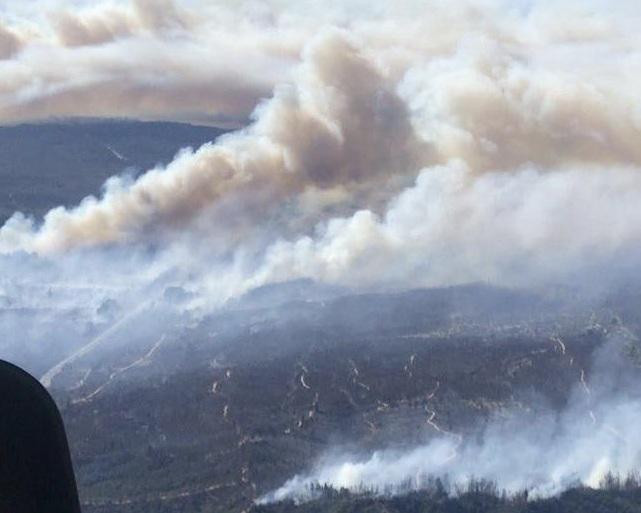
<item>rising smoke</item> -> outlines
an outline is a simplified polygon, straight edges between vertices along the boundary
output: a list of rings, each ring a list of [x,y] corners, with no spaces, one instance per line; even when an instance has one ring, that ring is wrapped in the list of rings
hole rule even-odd
[[[310,474],[295,476],[281,487],[261,498],[260,502],[288,499],[306,500],[314,496],[310,491],[313,484],[328,484],[334,487],[355,490],[363,487],[376,490],[380,493],[407,483],[418,490],[427,484],[430,478],[439,477],[451,486],[463,488],[471,478],[492,480],[511,494],[527,490],[534,497],[546,497],[560,493],[568,487],[579,484],[598,487],[608,472],[613,469],[624,474],[637,471],[641,455],[641,446],[635,433],[639,417],[639,371],[631,363],[624,339],[613,337],[594,354],[589,383],[583,382],[577,385],[566,409],[560,412],[542,409],[537,411],[519,410],[511,412],[508,419],[497,418],[484,427],[462,435],[443,431],[428,443],[405,452],[383,450],[367,456],[333,453],[322,459]]]
[[[22,250],[47,256],[89,247],[155,245],[178,252],[186,245],[231,261],[246,275],[240,288],[303,276],[364,286],[432,285],[481,280],[523,285],[539,280],[557,280],[578,268],[610,264],[613,257],[638,248],[640,174],[639,125],[635,96],[639,55],[630,21],[637,11],[626,5],[607,11],[599,4],[507,6],[462,4],[453,9],[408,2],[399,7],[396,15],[387,8],[356,15],[350,4],[327,7],[324,25],[307,34],[311,19],[273,3],[241,9],[247,34],[273,88],[270,99],[258,101],[267,88],[243,103],[257,105],[250,126],[193,152],[184,152],[165,168],[151,170],[134,182],[116,177],[107,182],[101,198],[87,198],[75,209],[54,208],[42,222],[16,214],[0,231],[0,249],[5,253]],[[170,76],[175,72],[189,80],[184,68],[193,66],[213,98],[220,83],[216,58],[195,57],[186,47],[211,48],[200,39],[202,27],[218,21],[219,31],[228,31],[236,13],[223,4],[198,10],[190,3],[160,9],[152,2],[103,4],[72,13],[53,2],[49,25],[38,25],[30,43],[4,63],[10,77],[15,66],[23,80],[36,81],[28,62],[38,52],[55,63],[58,56],[74,68],[63,75],[77,77],[111,112],[121,112],[112,93],[134,72],[138,80],[160,74],[167,89],[144,92],[150,103],[159,104],[169,89],[177,102],[156,115],[176,119],[185,118],[184,102],[201,101]],[[2,103],[15,114],[0,114],[5,120],[52,115],[47,109],[33,114],[34,105],[43,102],[63,114],[67,94],[84,116],[104,113],[78,89],[51,76],[37,78],[43,86],[28,93],[8,77]],[[59,18],[74,16],[86,31],[110,32],[71,44],[60,33]],[[221,103],[235,105],[234,95],[254,79],[242,68],[249,60],[244,55],[232,78],[234,94]],[[288,71],[276,79],[281,65],[272,62],[275,39],[290,46]],[[559,27],[553,9],[561,9],[571,23]],[[132,51],[142,44],[163,46],[146,51]],[[215,116],[216,112],[204,103],[196,108]],[[171,63],[172,54],[182,63],[178,70]],[[240,34],[237,48],[249,46]],[[27,30],[17,21],[14,31]],[[129,115],[146,116],[132,108]]]
[[[255,286],[304,277],[357,288],[399,288],[455,284],[481,280],[504,285],[539,286],[620,268],[641,250],[641,115],[638,100],[641,72],[641,40],[637,30],[641,9],[636,2],[515,1],[397,2],[371,7],[369,2],[255,2],[143,1],[66,2],[47,0],[17,3],[0,1],[0,121],[5,123],[76,116],[160,119],[245,126],[196,150],[184,150],[166,167],[151,169],[135,180],[117,176],[107,181],[100,196],[86,198],[75,208],[54,208],[41,220],[17,212],[0,230],[0,300],[13,307],[0,328],[6,337],[21,331],[26,341],[18,348],[3,347],[6,355],[38,354],[38,344],[54,324],[52,308],[74,311],[74,321],[56,325],[65,334],[54,341],[59,361],[81,351],[87,339],[101,341],[98,326],[108,326],[114,314],[162,302],[164,287],[179,285],[190,293],[180,308],[198,315]],[[458,478],[463,470],[492,478],[526,466],[529,431],[506,439],[492,430],[487,431],[483,445],[464,444],[449,436],[403,455],[380,453],[363,462],[331,462],[309,477],[291,481],[280,495],[287,495],[312,478],[347,485],[362,481],[377,485],[377,471],[393,461],[399,479],[420,471],[446,472]],[[627,439],[634,437],[625,421],[632,405],[623,396],[595,413],[601,424],[592,427],[573,411],[536,429],[541,442],[559,447],[556,459],[533,469],[553,476],[552,489],[571,476],[589,481],[600,464],[626,469],[639,453],[617,454],[609,425]],[[524,473],[505,487],[537,486],[537,475]],[[27,310],[37,313],[40,323],[21,316]],[[507,446],[499,460],[499,440]],[[586,447],[599,448],[585,459]],[[571,433],[577,443],[563,445]]]

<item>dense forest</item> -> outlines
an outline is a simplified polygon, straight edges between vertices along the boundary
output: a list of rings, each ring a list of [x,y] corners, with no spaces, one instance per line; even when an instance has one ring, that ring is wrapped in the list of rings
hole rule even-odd
[[[417,491],[398,489],[385,491],[364,489],[356,490],[338,489],[325,485],[314,485],[309,490],[309,500],[297,503],[291,500],[253,507],[252,513],[531,513],[588,513],[641,512],[641,481],[638,474],[630,474],[625,477],[607,473],[597,489],[578,484],[555,497],[547,498],[530,498],[527,491],[513,494],[500,490],[496,483],[482,479],[472,479],[464,486],[451,487],[439,479],[430,479],[424,487]]]

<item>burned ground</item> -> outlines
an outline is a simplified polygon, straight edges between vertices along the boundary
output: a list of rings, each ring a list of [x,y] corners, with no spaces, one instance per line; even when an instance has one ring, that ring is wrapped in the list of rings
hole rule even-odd
[[[444,433],[464,436],[493,419],[535,414],[546,409],[562,410],[582,378],[588,380],[591,353],[611,335],[619,332],[623,341],[637,327],[631,314],[627,325],[617,314],[615,301],[571,312],[555,299],[480,286],[391,294],[345,295],[314,301],[276,303],[273,308],[236,304],[207,319],[138,348],[101,357],[99,365],[79,361],[59,375],[55,391],[67,425],[85,511],[242,511],[261,495],[277,487],[294,474],[308,469],[330,447],[364,451],[385,447],[407,448]]]

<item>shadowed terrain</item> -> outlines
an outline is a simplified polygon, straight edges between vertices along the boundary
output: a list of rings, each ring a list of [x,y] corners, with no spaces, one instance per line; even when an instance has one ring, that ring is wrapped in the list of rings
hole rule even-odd
[[[350,289],[301,280],[263,286],[206,313],[189,310],[190,294],[171,276],[157,279],[132,299],[92,283],[53,287],[34,278],[27,285],[19,283],[16,294],[29,298],[32,288],[44,291],[32,307],[0,295],[0,319],[6,327],[36,325],[35,333],[21,334],[10,348],[13,359],[30,363],[56,398],[66,425],[85,513],[242,512],[293,477],[310,471],[329,451],[366,455],[380,449],[407,450],[441,437],[459,443],[474,439],[479,429],[496,422],[535,418],[542,412],[562,413],[577,393],[589,405],[581,416],[589,430],[594,420],[591,386],[593,356],[614,339],[616,351],[636,365],[639,361],[641,288],[633,282],[608,288],[614,292],[586,295],[583,290],[567,288],[524,291],[480,284],[399,292],[357,293]],[[70,205],[98,189],[106,177],[129,168],[132,175],[171,158],[183,145],[197,146],[222,134],[221,130],[165,123],[95,122],[0,127],[0,216],[6,218],[16,209],[40,215],[55,204]],[[388,502],[371,511],[387,511]]]
[[[52,382],[69,431],[85,511],[239,511],[295,474],[307,470],[330,446],[363,452],[383,447],[410,448],[445,433],[457,437],[473,436],[473,428],[496,419],[532,415],[549,409],[561,411],[580,382],[589,382],[590,355],[613,333],[621,336],[622,350],[636,343],[629,330],[637,331],[637,319],[630,315],[623,326],[616,298],[580,311],[558,299],[481,286],[420,290],[397,294],[343,295],[311,301],[285,301],[266,308],[250,296],[193,326],[183,327],[128,352],[103,350],[99,358],[88,355],[67,368]]]
[[[0,126],[0,226],[16,211],[40,217],[53,207],[75,205],[87,195],[97,195],[105,180],[124,171],[134,176],[159,164],[169,162],[180,149],[186,147],[196,147],[214,140],[225,130],[177,123],[85,120],[70,122],[56,122],[10,126]]]

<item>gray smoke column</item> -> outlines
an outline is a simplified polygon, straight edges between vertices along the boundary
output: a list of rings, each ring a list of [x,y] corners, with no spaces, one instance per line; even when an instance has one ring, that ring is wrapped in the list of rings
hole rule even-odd
[[[335,203],[332,197],[366,205],[376,204],[409,180],[418,163],[427,159],[429,146],[417,138],[411,127],[406,107],[380,72],[343,33],[331,29],[306,49],[296,84],[279,86],[272,99],[258,108],[256,122],[246,130],[227,137],[217,144],[204,146],[194,153],[183,153],[165,169],[152,169],[132,184],[116,178],[107,182],[102,199],[88,198],[74,210],[56,209],[47,214],[43,224],[22,242],[23,249],[44,253],[61,251],[77,247],[134,241],[149,229],[167,232],[184,227],[202,215],[208,215],[214,222],[223,220],[231,233],[245,230],[285,202],[291,202],[293,225],[301,215],[316,218],[322,202]],[[3,230],[2,241],[6,241],[20,220],[13,219]],[[239,216],[228,214],[229,210],[239,210]]]
[[[641,127],[638,102],[641,44],[636,26],[641,14],[638,4],[572,1],[515,3],[464,1],[447,4],[407,1],[365,8],[356,0],[302,6],[274,1],[233,7],[226,2],[80,2],[77,10],[55,0],[41,1],[48,9],[34,10],[32,4],[6,4],[1,22],[9,46],[0,65],[0,118],[6,122],[59,115],[117,115],[170,119],[251,119],[246,127],[200,149],[183,151],[168,166],[149,170],[134,181],[116,176],[106,183],[100,197],[88,197],[74,208],[55,208],[40,221],[18,213],[0,229],[0,253],[25,251],[55,259],[79,251],[137,251],[152,247],[156,265],[187,267],[199,277],[201,299],[223,298],[266,283],[303,277],[367,288],[441,285],[480,280],[512,285],[546,284],[602,269],[615,270],[641,251]]]
[[[22,41],[20,40],[19,36],[4,26],[0,22],[0,60],[4,59],[8,59],[14,55],[20,49],[22,45]]]
[[[115,107],[140,116],[139,109],[119,102],[121,95],[176,120],[188,115],[178,104],[213,113],[191,87],[227,105],[244,105],[244,118],[257,104],[248,127],[194,151],[185,151],[166,167],[150,170],[134,181],[116,177],[106,183],[101,198],[88,198],[75,208],[51,210],[42,222],[17,215],[0,228],[0,252],[21,250],[52,255],[89,247],[154,245],[175,252],[242,258],[232,264],[241,289],[302,276],[360,286],[393,286],[448,284],[480,279],[512,284],[557,280],[583,269],[612,265],[612,259],[638,252],[641,184],[637,93],[641,47],[632,22],[640,16],[639,8],[625,3],[611,9],[596,1],[585,7],[568,1],[554,7],[542,1],[519,10],[488,3],[460,2],[447,9],[407,1],[395,8],[358,9],[355,3],[339,2],[306,11],[269,3],[231,10],[224,4],[135,2],[86,6],[72,12],[54,1],[50,16],[32,25],[16,22],[9,28],[22,42],[1,65],[8,78],[0,94],[7,119],[28,118],[41,101],[56,109],[69,101],[91,116]],[[229,40],[235,30],[234,73],[220,75],[225,46],[212,53],[212,45]],[[130,84],[129,77],[153,77],[164,76],[153,90]],[[53,70],[38,78],[46,61],[70,63],[63,77]],[[46,85],[43,91],[22,89],[18,79]],[[82,77],[82,88],[66,82],[68,76]],[[246,86],[262,92],[245,96]],[[17,6],[16,21],[25,16]]]

